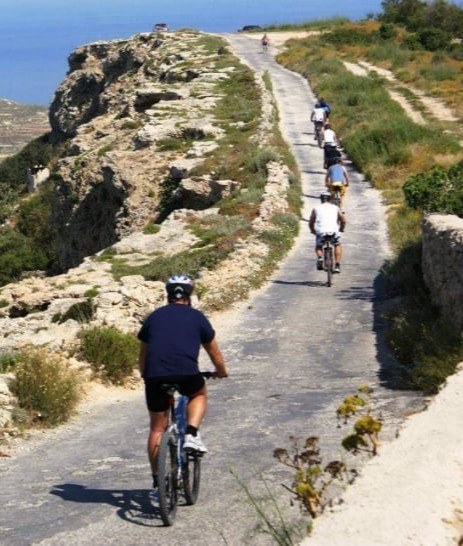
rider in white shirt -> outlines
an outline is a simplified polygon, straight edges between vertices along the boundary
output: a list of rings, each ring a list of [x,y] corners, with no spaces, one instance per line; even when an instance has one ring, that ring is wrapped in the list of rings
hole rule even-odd
[[[309,221],[309,229],[316,237],[315,251],[317,256],[317,269],[322,271],[323,267],[322,247],[324,235],[329,233],[334,235],[335,257],[335,264],[334,273],[341,273],[341,267],[342,249],[340,241],[341,237],[340,232],[344,231],[346,221],[339,208],[331,202],[332,197],[329,192],[324,192],[320,194],[321,204],[317,205],[312,211]]]
[[[324,141],[325,145],[333,146],[337,146],[338,144],[338,140],[335,132],[331,128],[330,124],[329,123],[325,123],[324,134]]]
[[[326,113],[325,109],[320,106],[315,105],[315,106],[312,110],[310,120],[314,123],[314,127],[315,139],[316,141],[316,128],[318,124],[320,126],[320,130],[323,136],[323,127],[326,121]]]

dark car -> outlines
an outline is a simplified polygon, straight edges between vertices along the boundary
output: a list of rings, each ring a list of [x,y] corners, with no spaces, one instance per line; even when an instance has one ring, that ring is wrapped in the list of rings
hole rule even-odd
[[[154,31],[166,31],[166,33],[169,29],[167,24],[165,23],[158,23],[154,25],[153,30]]]
[[[239,32],[245,32],[254,31],[263,30],[261,26],[257,25],[245,25],[247,26],[243,26],[242,29],[239,29]]]

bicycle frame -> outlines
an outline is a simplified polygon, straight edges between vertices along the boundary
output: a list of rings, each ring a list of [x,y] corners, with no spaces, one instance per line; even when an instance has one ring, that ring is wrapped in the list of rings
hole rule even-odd
[[[327,274],[327,286],[331,287],[332,283],[332,278],[334,267],[334,255],[333,234],[325,234],[323,237],[322,254],[323,252],[323,267]]]
[[[168,425],[161,439],[158,456],[158,466],[157,471],[160,515],[165,525],[170,526],[174,523],[178,500],[179,491],[183,489],[186,505],[192,505],[197,501],[200,485],[201,463],[202,452],[185,452],[184,447],[184,441],[187,423],[187,413],[188,397],[177,393],[177,386],[173,383],[166,383],[164,388],[168,398]],[[209,378],[215,375],[211,372],[202,372],[203,377]]]

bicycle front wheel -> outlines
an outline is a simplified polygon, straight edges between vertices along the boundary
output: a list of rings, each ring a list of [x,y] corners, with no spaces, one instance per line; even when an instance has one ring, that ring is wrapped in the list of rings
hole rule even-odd
[[[187,505],[191,505],[195,504],[198,498],[199,492],[201,472],[201,457],[195,453],[185,453],[185,460],[183,468],[183,481],[184,493]]]
[[[160,513],[164,525],[169,526],[173,525],[175,518],[178,500],[178,473],[177,450],[177,441],[175,435],[171,430],[167,430],[163,435],[159,449],[157,474],[158,482],[159,501]]]

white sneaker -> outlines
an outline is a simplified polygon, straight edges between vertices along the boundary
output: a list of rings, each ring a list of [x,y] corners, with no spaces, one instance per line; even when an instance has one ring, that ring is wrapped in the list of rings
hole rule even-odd
[[[184,449],[188,451],[197,451],[202,453],[206,453],[207,449],[203,443],[200,436],[199,431],[195,437],[191,434],[185,434]]]
[[[151,489],[149,493],[149,497],[151,504],[158,506],[159,504],[159,494],[157,486],[156,488]]]

